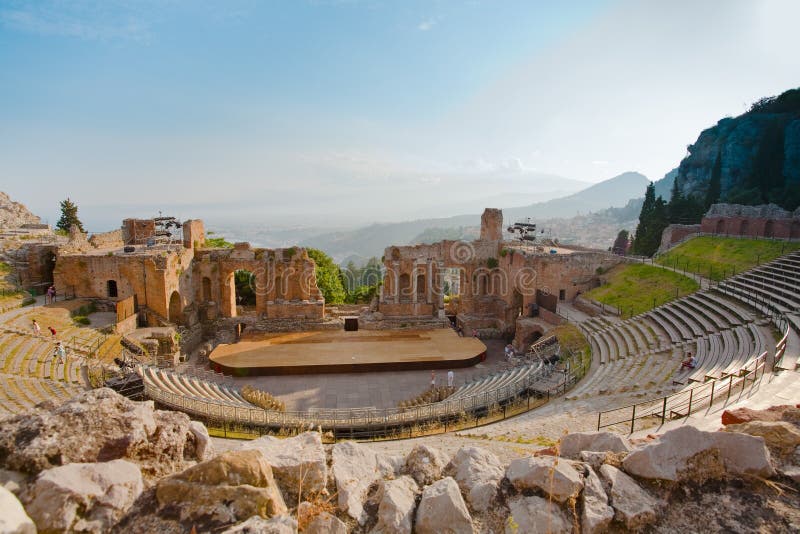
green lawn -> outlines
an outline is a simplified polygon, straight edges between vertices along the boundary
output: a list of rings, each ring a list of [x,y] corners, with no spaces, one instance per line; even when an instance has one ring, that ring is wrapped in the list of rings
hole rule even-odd
[[[751,268],[761,263],[770,261],[786,253],[800,249],[800,243],[796,243],[751,239],[744,239],[721,237],[703,236],[694,238],[678,246],[657,258],[656,263],[695,273],[710,279],[718,281]]]
[[[585,297],[613,306],[619,309],[624,316],[635,315],[650,310],[654,305],[660,305],[674,299],[678,296],[684,296],[697,290],[699,286],[696,281],[673,271],[666,270],[656,266],[641,264],[629,264],[615,266],[606,275],[608,283],[585,293]]]

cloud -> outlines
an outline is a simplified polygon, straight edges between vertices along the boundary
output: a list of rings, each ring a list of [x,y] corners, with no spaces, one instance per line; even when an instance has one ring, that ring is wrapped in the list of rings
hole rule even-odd
[[[434,28],[438,23],[438,19],[434,17],[421,21],[417,26],[418,31],[428,31]]]

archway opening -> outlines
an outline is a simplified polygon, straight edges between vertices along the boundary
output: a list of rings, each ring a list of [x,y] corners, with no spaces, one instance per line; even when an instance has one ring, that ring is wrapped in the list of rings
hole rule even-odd
[[[774,223],[772,220],[768,220],[765,224],[764,232],[764,236],[769,238],[774,237]]]
[[[423,274],[418,274],[416,280],[416,291],[418,300],[425,300],[427,293],[426,280],[426,276]]]
[[[791,223],[790,232],[790,238],[800,238],[800,221],[794,221]]]
[[[234,272],[234,281],[236,304],[237,306],[250,307],[254,307],[256,304],[255,279],[252,272],[244,269],[239,269]]]
[[[118,297],[118,293],[117,282],[114,280],[108,280],[107,283],[107,297],[110,298],[116,298]]]
[[[202,299],[204,302],[208,302],[212,300],[211,295],[211,280],[207,277],[203,277],[202,282]]]
[[[404,273],[399,276],[399,295],[401,300],[406,300],[410,298],[411,292],[411,283],[409,274]]]
[[[746,219],[741,221],[739,234],[742,235],[748,235],[749,227],[749,221]]]
[[[173,291],[170,297],[169,304],[168,312],[169,316],[168,318],[170,322],[175,323],[180,323],[182,319],[182,307],[180,294],[176,291]]]
[[[719,219],[716,224],[716,233],[719,234],[723,234],[725,229],[725,223],[724,219]]]

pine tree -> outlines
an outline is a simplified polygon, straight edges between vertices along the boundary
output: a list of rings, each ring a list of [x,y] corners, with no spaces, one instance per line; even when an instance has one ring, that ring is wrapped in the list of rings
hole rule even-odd
[[[619,232],[617,237],[613,245],[612,249],[612,253],[620,255],[625,255],[627,251],[629,242],[629,232],[623,229]]]
[[[73,224],[83,233],[85,231],[81,222],[78,217],[78,206],[68,198],[65,200],[60,202],[61,216],[56,224],[56,228],[63,231],[68,232]]]
[[[633,243],[632,250],[635,254],[650,256],[655,253],[660,245],[661,237],[663,231],[669,223],[669,216],[666,202],[661,197],[655,198],[655,185],[651,182],[647,189]]]

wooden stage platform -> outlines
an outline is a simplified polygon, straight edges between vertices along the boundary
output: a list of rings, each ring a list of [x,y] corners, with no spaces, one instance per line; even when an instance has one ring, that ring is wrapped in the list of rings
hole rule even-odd
[[[238,343],[218,345],[209,356],[212,367],[226,374],[238,376],[361,372],[461,368],[474,365],[485,358],[486,347],[478,338],[460,337],[451,328],[433,330],[333,331],[252,334],[242,338]]]

